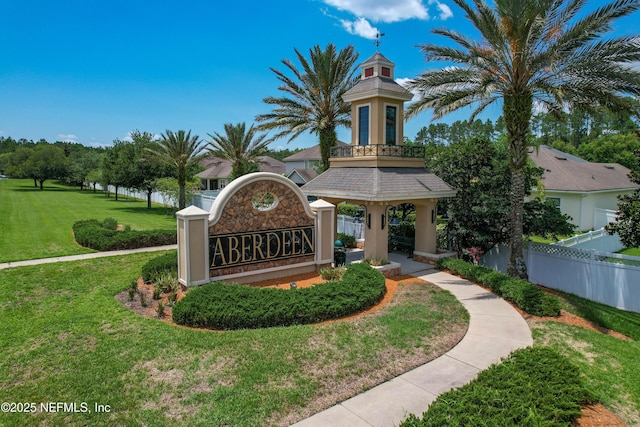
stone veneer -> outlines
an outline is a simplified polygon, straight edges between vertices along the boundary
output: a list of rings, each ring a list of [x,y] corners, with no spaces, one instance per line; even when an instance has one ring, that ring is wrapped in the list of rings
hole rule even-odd
[[[279,182],[268,180],[256,182],[241,188],[227,201],[217,222],[209,226],[209,235],[258,231],[315,225],[314,218],[308,215],[298,195],[285,185]],[[215,277],[290,265],[314,261],[314,255],[306,255],[301,257],[273,260],[252,264],[210,270],[211,279],[215,281]],[[261,210],[254,208],[252,202],[254,195],[267,192],[271,193],[278,199],[274,207],[268,210]]]

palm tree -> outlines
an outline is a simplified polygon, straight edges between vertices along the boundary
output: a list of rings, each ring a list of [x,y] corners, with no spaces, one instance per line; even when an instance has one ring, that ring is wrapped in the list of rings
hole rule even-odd
[[[180,210],[185,208],[186,204],[185,188],[188,171],[202,160],[207,155],[203,150],[202,142],[197,135],[191,136],[191,131],[187,132],[180,130],[175,133],[167,129],[166,133],[161,135],[161,139],[156,142],[156,147],[146,149],[163,162],[175,168],[179,191],[179,200],[178,207]]]
[[[231,180],[238,177],[257,170],[258,168],[258,157],[266,154],[268,150],[267,146],[271,141],[265,139],[266,135],[256,135],[256,130],[253,125],[246,131],[246,124],[243,122],[235,125],[228,123],[224,124],[225,136],[218,133],[209,134],[212,140],[208,142],[208,150],[214,155],[232,162],[232,173]]]
[[[354,66],[358,58],[358,54],[354,52],[354,47],[350,45],[338,52],[335,45],[329,43],[323,51],[317,44],[309,53],[309,61],[296,49],[294,49],[301,67],[300,71],[289,59],[283,59],[282,63],[293,73],[294,78],[288,77],[284,72],[271,68],[282,84],[278,89],[290,96],[264,98],[263,102],[275,106],[271,113],[258,115],[255,120],[263,123],[259,126],[259,130],[281,130],[273,139],[289,136],[288,143],[306,131],[319,135],[323,167],[328,167],[330,148],[336,145],[337,141],[336,127],[343,126],[351,128],[350,106],[342,100],[342,95],[356,83],[358,78],[354,76],[356,70]]]
[[[631,64],[640,59],[640,36],[603,37],[616,19],[631,14],[639,8],[639,0],[616,0],[591,12],[582,11],[587,0],[495,0],[493,9],[483,0],[473,0],[473,7],[464,0],[452,0],[462,9],[482,37],[477,41],[447,28],[432,31],[453,41],[457,46],[425,44],[419,46],[426,59],[447,61],[455,64],[439,70],[425,71],[410,83],[411,89],[418,92],[422,98],[407,108],[407,119],[426,109],[432,109],[434,119],[468,106],[473,106],[472,119],[490,105],[501,99],[509,147],[511,176],[510,259],[507,270],[510,275],[526,278],[526,268],[522,252],[523,209],[525,181],[524,167],[527,160],[527,141],[534,104],[548,113],[560,116],[563,111],[578,108],[590,113],[600,106],[616,112],[633,111],[632,99],[624,95],[640,95],[640,71]]]

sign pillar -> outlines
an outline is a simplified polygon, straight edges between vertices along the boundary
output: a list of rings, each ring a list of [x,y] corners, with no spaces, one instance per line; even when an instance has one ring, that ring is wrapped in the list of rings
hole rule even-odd
[[[178,242],[178,278],[180,283],[185,286],[199,285],[209,282],[209,264],[208,266],[209,252],[208,219],[210,213],[194,206],[190,206],[176,213],[177,220]]]
[[[316,214],[317,218],[316,222],[317,226],[316,253],[316,263],[319,268],[330,266],[333,261],[334,253],[335,223],[335,205],[322,200],[318,200],[310,204],[311,210]]]

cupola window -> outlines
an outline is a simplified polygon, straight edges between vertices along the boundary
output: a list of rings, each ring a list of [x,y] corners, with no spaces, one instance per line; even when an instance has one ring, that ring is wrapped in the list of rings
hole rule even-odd
[[[362,106],[358,108],[358,144],[362,146],[369,144],[369,106]]]
[[[385,111],[385,141],[386,145],[396,145],[397,141],[396,142],[397,118],[397,107],[393,106],[386,106]]]

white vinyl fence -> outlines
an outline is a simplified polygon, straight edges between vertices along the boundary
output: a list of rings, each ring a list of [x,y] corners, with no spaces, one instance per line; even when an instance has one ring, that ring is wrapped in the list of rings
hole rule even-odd
[[[546,287],[559,290],[621,309],[640,313],[640,258],[593,250],[576,249],[554,245],[529,243],[529,248],[524,252],[530,281]],[[483,256],[481,264],[504,272],[509,258],[509,247],[501,246],[493,249]]]
[[[354,218],[350,216],[339,214],[337,217],[337,233],[344,233],[348,235],[353,236],[357,239],[364,239],[364,222],[354,222]]]
[[[603,252],[617,252],[624,249],[624,245],[617,234],[611,235],[603,228],[601,229],[577,235],[573,237],[554,243],[554,245],[560,246],[571,247],[575,249],[594,249]]]
[[[596,230],[602,228],[607,225],[611,222],[615,222],[616,218],[616,211],[614,210],[603,209],[599,208],[594,208],[594,229]]]

